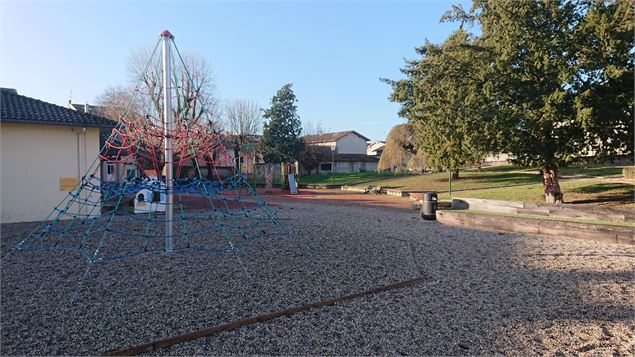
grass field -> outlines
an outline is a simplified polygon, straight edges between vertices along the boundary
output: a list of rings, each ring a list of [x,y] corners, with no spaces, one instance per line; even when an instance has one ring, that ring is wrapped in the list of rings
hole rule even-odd
[[[541,179],[538,168],[524,168],[512,166],[500,166],[473,171],[460,171],[460,179],[452,181],[452,190],[482,189],[521,185],[541,184]],[[433,173],[421,175],[411,175],[407,176],[379,178],[370,184],[387,188],[418,192],[427,191],[448,192],[448,172],[443,173]],[[589,177],[621,177],[623,166],[595,166],[591,167],[571,166],[560,169],[561,178],[572,177],[584,178]],[[366,183],[359,186],[367,186]]]
[[[300,176],[298,180],[300,184],[324,184],[347,185],[354,185],[363,182],[386,179],[387,178],[395,178],[395,174],[389,173],[365,172],[361,172],[357,173],[339,173],[332,175],[326,174],[320,175]]]
[[[512,169],[502,170],[498,168],[494,170],[485,170],[469,172],[460,172],[461,178],[452,182],[452,190],[458,190],[484,188],[499,187],[514,185],[540,183],[541,179],[537,172],[531,172],[517,171]],[[448,191],[448,172],[442,173],[434,173],[397,177],[391,177],[377,180],[372,182],[372,185],[387,188],[398,189],[406,191]]]
[[[570,166],[559,168],[559,176],[568,176],[609,177],[615,178],[616,177],[621,177],[624,166],[597,166],[574,165]],[[525,168],[527,167],[509,166],[501,166],[482,169],[482,171],[489,172],[521,172],[538,174],[540,169],[537,167]]]
[[[473,171],[465,171],[460,173],[461,179],[452,181],[453,196],[458,197],[524,201],[544,201],[543,188],[538,168],[525,168],[510,166],[501,166]],[[629,208],[635,207],[634,198],[635,191],[632,184],[613,182],[608,182],[598,177],[619,178],[622,174],[622,166],[571,166],[560,169],[561,178],[560,182],[566,203],[590,203]],[[363,187],[370,185],[415,192],[434,191],[439,192],[439,199],[449,199],[448,190],[448,172],[396,177],[392,176],[386,177],[377,176],[373,182],[357,185]],[[366,177],[364,181],[372,179],[371,175]]]
[[[564,180],[560,182],[561,188],[564,194],[564,201],[567,203],[592,204],[599,204],[624,208],[630,208],[635,207],[634,194],[635,196],[635,186],[631,184],[612,182],[605,182],[599,179],[580,179],[578,180]],[[543,190],[542,184],[537,184],[526,186],[455,192],[452,197],[476,198],[518,201],[529,201],[540,202],[544,201]],[[451,197],[446,193],[439,194],[439,199],[448,201]]]

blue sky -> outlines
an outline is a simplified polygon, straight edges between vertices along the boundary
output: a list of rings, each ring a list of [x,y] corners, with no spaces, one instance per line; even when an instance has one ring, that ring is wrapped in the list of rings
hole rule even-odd
[[[93,1],[0,1],[0,86],[15,88],[22,94],[64,106],[72,92],[73,102],[90,103],[109,86],[127,83],[127,63],[131,52],[141,47],[154,45],[164,27],[171,31],[180,50],[200,54],[213,66],[219,96],[223,99],[243,98],[253,100],[263,107],[268,106],[270,98],[284,83],[293,82],[302,121],[320,122],[332,131],[356,130],[374,140],[384,138],[392,126],[404,121],[397,115],[398,105],[387,101],[390,90],[379,78],[400,79],[405,58],[415,58],[414,48],[422,44],[426,38],[433,42],[442,42],[459,24],[439,24],[440,16],[456,2],[468,8],[470,3],[450,0],[446,1],[375,2],[370,1],[328,2],[259,2]]]

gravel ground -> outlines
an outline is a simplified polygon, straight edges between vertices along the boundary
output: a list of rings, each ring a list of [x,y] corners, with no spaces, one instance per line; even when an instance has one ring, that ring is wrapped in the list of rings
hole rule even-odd
[[[247,277],[235,255],[207,253],[151,254],[95,265],[75,305],[67,304],[84,272],[86,263],[70,253],[9,252],[33,226],[29,224],[2,225],[0,355],[89,355],[220,324],[247,317],[335,297],[423,275],[424,283],[365,297],[173,346],[152,354],[173,355],[211,354],[354,355],[404,354],[410,355],[521,354],[632,354],[635,340],[635,286],[634,281],[635,247],[574,240],[482,232],[454,228],[420,220],[415,212],[370,206],[338,205],[268,197],[286,223],[293,227],[295,234],[252,241],[239,255],[252,280]]]

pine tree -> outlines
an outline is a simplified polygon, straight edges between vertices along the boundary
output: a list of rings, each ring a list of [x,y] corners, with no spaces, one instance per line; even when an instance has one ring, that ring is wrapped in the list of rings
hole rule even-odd
[[[304,143],[301,137],[302,124],[297,112],[296,97],[292,89],[292,83],[284,85],[271,99],[271,106],[264,111],[263,117],[268,121],[264,126],[261,150],[264,161],[268,163],[289,162],[297,160],[300,152],[304,147]]]
[[[428,165],[432,167],[445,167],[452,170],[454,178],[458,178],[458,168],[478,162],[485,156],[484,144],[485,138],[481,127],[484,99],[481,95],[483,81],[478,67],[487,53],[468,50],[472,45],[472,40],[466,31],[456,30],[441,46],[428,43],[417,49],[420,59],[408,62],[402,72],[407,75],[406,79],[398,81],[383,80],[393,86],[391,100],[402,103],[400,115],[408,119],[416,135],[416,145],[425,155]]]

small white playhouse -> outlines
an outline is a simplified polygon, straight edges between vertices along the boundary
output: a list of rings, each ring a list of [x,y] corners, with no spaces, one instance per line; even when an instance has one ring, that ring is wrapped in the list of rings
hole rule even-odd
[[[138,192],[136,194],[134,198],[134,213],[162,212],[166,212],[166,185],[155,176],[151,176],[146,179],[147,186],[154,189],[142,189]]]

